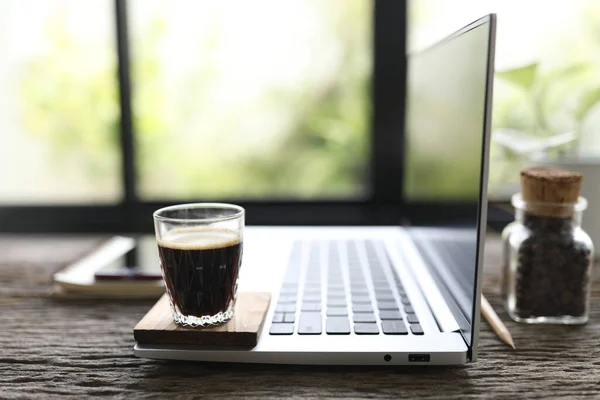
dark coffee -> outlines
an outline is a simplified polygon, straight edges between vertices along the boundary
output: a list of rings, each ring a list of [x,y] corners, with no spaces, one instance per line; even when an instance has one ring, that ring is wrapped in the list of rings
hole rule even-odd
[[[186,228],[172,231],[158,241],[158,250],[165,282],[174,304],[183,315],[194,316],[198,317],[216,314],[227,310],[236,293],[238,276],[242,254],[242,244],[236,232],[228,230],[207,228]]]

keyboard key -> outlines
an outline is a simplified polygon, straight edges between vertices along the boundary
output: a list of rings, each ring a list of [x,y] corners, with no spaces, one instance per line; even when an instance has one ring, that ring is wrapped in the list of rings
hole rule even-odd
[[[369,294],[368,290],[367,289],[361,290],[363,289],[359,290],[352,289],[351,292],[352,296],[368,296]]]
[[[376,267],[374,268],[381,268],[377,254],[376,254],[374,245],[372,241],[369,241],[367,245],[367,258],[371,266],[372,265]]]
[[[411,324],[410,327],[412,333],[416,335],[423,335],[424,333],[420,324]]]
[[[408,305],[409,306],[404,306],[404,309],[407,314],[412,313],[414,313],[414,310],[412,306]]]
[[[344,290],[344,286],[343,282],[331,282],[331,279],[328,284],[328,289],[329,291],[338,290]]]
[[[313,295],[321,295],[321,291],[320,288],[305,288],[304,292],[304,296]]]
[[[378,302],[395,301],[395,297],[390,293],[391,294],[386,294],[382,295],[378,294],[377,293],[376,298]]]
[[[407,321],[412,324],[418,324],[419,322],[419,321],[415,314],[408,314],[407,317]]]
[[[291,313],[295,312],[295,304],[278,304],[275,310],[276,313]]]
[[[382,280],[377,280],[373,279],[373,285],[375,290],[390,290],[390,286],[386,279],[385,278]]]
[[[311,302],[314,300],[321,299],[321,293],[315,293],[309,292],[308,294],[306,291],[302,297],[302,299],[303,303],[305,299],[309,299],[309,302]]]
[[[406,293],[404,289],[405,288],[399,287],[397,287],[398,292],[401,296],[405,296],[406,294]]]
[[[376,322],[376,318],[374,314],[372,313],[358,313],[353,315],[353,321],[356,323],[374,323]]]
[[[298,292],[298,290],[297,288],[293,289],[289,289],[281,288],[280,292],[280,296],[296,296]]]
[[[317,335],[322,333],[321,313],[316,312],[305,312],[300,315],[298,326],[298,334],[303,335]]]
[[[288,313],[283,315],[285,316],[284,317],[283,322],[288,323],[294,323],[295,321],[295,313]]]
[[[319,295],[309,294],[311,295],[305,295],[303,298],[303,303],[321,303],[321,296]]]
[[[345,307],[328,307],[327,312],[327,316],[346,316],[348,315],[347,308]]]
[[[365,305],[361,304],[355,304],[357,305],[353,305],[353,312],[356,313],[372,313],[373,311],[373,309],[370,304]]]
[[[279,323],[283,322],[284,318],[284,314],[280,313],[275,313],[273,317],[272,323]]]
[[[371,304],[371,301],[369,296],[353,296],[352,299],[351,298],[353,304]]]
[[[328,298],[345,298],[346,295],[344,291],[329,291],[327,294]]]
[[[382,310],[384,311],[380,311],[380,316],[381,320],[401,320],[402,316],[398,310]]]
[[[355,323],[354,328],[354,332],[357,334],[379,334],[379,330],[377,324],[375,323]]]
[[[294,325],[289,323],[275,323],[271,325],[270,332],[268,332],[272,335],[289,335],[293,334],[294,329]]]
[[[327,334],[350,334],[350,326],[347,317],[328,317],[326,321],[326,330]]]
[[[384,334],[389,334],[404,335],[409,334],[402,320],[387,320],[382,322],[382,330]]]
[[[278,300],[278,304],[283,304],[288,303],[286,304],[294,303],[294,305],[297,301],[297,296],[293,295],[287,295],[283,296],[280,296]]]
[[[321,298],[321,292],[304,292],[304,295],[302,295],[303,300],[304,299],[308,297],[309,298],[315,296],[313,297],[317,297]]]
[[[402,304],[407,305],[411,305],[410,301],[407,296],[401,296],[401,300]]]
[[[393,296],[393,292],[388,288],[384,289],[378,288],[380,289],[376,288],[374,290],[377,296]]]
[[[378,302],[378,306],[379,310],[399,310],[398,305],[395,303],[397,302]]]
[[[346,307],[346,300],[342,298],[343,299],[328,299],[327,304],[328,307]]]
[[[288,289],[290,290],[297,289],[298,285],[298,283],[294,282],[293,283],[287,282],[283,282],[281,286],[282,290]]]
[[[321,311],[321,304],[319,303],[303,303],[301,310],[304,311],[314,311],[316,312]]]

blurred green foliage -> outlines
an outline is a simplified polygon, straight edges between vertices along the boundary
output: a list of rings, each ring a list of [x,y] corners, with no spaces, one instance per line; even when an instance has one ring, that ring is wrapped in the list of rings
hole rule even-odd
[[[150,21],[138,37],[132,37],[133,116],[136,133],[136,162],[139,193],[145,198],[177,198],[186,199],[275,197],[290,198],[357,197],[367,191],[367,176],[370,63],[370,19],[367,2],[357,1],[350,4],[341,17],[354,18],[355,26],[341,19],[331,24],[342,44],[344,61],[333,78],[317,90],[269,88],[263,97],[269,105],[294,109],[291,128],[280,131],[276,143],[266,143],[263,150],[245,151],[243,140],[229,140],[241,129],[233,117],[218,127],[218,142],[212,138],[204,140],[200,130],[183,145],[185,124],[213,100],[206,94],[218,72],[208,63],[183,78],[187,90],[176,97],[165,91],[165,68],[159,50],[169,22],[159,16]],[[62,28],[61,19],[54,19],[48,26],[48,45],[44,55],[31,59],[22,72],[20,82],[21,113],[28,133],[46,142],[53,150],[59,165],[68,157],[76,157],[80,166],[90,179],[100,185],[110,176],[120,179],[119,116],[115,59],[98,62],[93,49],[82,46]],[[202,58],[218,44],[218,38],[208,35],[193,52]],[[145,51],[135,51],[137,45]]]
[[[114,58],[99,60],[98,54],[106,53],[94,47],[85,47],[77,44],[58,16],[51,20],[47,28],[47,40],[53,45],[37,57],[30,60],[21,71],[21,78],[18,84],[21,119],[27,133],[47,144],[54,154],[57,169],[70,167],[74,163],[82,168],[90,179],[105,187],[114,187],[120,174],[120,160],[118,126],[120,116],[116,80],[116,63]]]
[[[600,60],[597,55],[600,48],[600,8],[596,2],[578,2],[579,11],[576,15],[576,25],[555,26],[553,34],[542,45],[539,58],[535,62],[496,72],[493,127],[495,131],[510,130],[517,141],[520,133],[524,144],[530,137],[546,139],[573,131],[577,140],[527,155],[513,151],[497,143],[491,146],[490,190],[501,190],[503,186],[515,188],[518,182],[518,171],[537,157],[555,157],[566,154],[577,157],[582,154],[590,157],[590,148],[598,147],[600,116]]]
[[[575,64],[568,64],[545,73],[539,71],[539,64],[535,63],[496,73],[497,79],[511,85],[516,92],[511,102],[500,104],[502,112],[497,113],[494,123],[496,128],[508,128],[517,129],[544,136],[549,136],[562,133],[566,130],[579,130],[579,125],[586,115],[600,100],[600,63],[592,62],[579,62]]]

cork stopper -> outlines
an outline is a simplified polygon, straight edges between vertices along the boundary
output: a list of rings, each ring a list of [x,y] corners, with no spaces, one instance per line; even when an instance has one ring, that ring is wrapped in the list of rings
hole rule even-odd
[[[528,203],[527,208],[527,212],[538,215],[554,217],[567,217],[573,215],[574,211],[574,205],[578,200],[583,178],[583,174],[549,167],[534,167],[521,170],[521,193],[522,199]],[[539,203],[551,203],[546,205]]]

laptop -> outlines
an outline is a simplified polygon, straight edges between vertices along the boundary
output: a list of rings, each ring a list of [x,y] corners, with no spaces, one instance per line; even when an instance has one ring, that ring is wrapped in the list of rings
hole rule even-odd
[[[495,15],[488,15],[461,29],[430,48],[409,56],[407,79],[405,192],[411,196],[437,200],[436,188],[444,188],[461,210],[453,224],[353,227],[247,227],[244,236],[244,255],[239,284],[239,291],[267,291],[272,293],[271,304],[257,345],[251,348],[178,345],[136,344],[134,350],[136,356],[145,358],[253,363],[349,365],[438,365],[461,364],[476,360],[479,325],[482,265],[486,218],[488,159],[490,133],[495,32]],[[426,177],[420,164],[427,163]],[[447,191],[449,182],[454,190]]]

